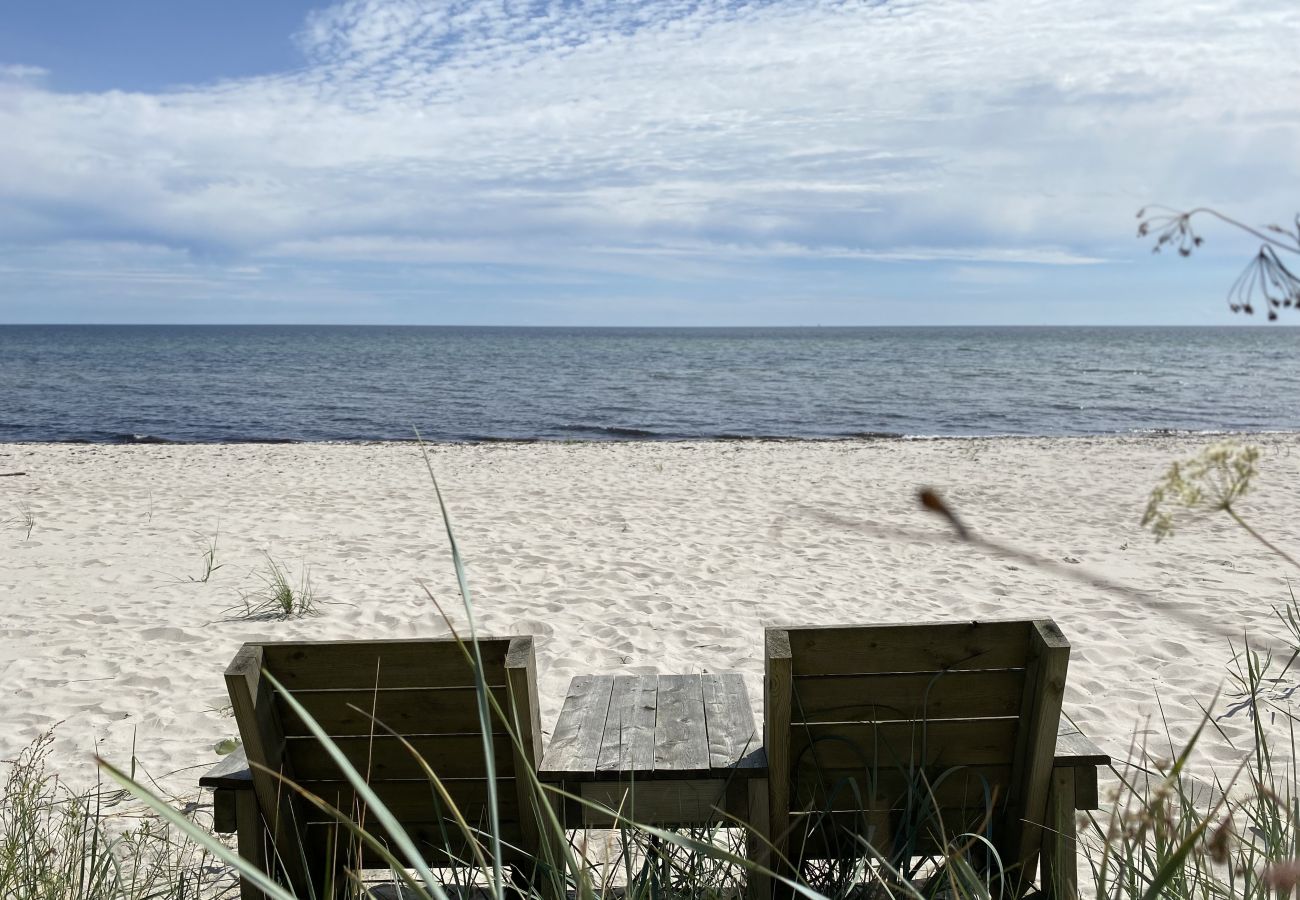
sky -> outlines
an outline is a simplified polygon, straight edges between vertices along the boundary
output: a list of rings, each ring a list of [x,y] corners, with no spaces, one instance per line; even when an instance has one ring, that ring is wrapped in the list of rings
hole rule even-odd
[[[7,0],[0,10],[0,323],[259,323],[587,325],[1263,324],[1229,312],[1225,294],[1258,245],[1229,228],[1204,220],[1205,245],[1187,260],[1135,237],[1139,208],[1212,206],[1252,224],[1289,223],[1300,207],[1300,5],[1293,0],[653,0],[425,0],[276,1]]]

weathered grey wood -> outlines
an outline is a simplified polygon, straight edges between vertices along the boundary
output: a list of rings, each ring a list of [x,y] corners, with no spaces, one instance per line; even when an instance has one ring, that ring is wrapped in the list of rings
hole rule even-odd
[[[1105,766],[1110,764],[1110,756],[1103,751],[1085,735],[1067,721],[1063,720],[1059,727],[1054,756],[1057,766],[1070,765],[1080,765]]]
[[[472,687],[420,688],[341,688],[318,690],[297,689],[292,692],[293,697],[328,734],[360,735],[385,733],[389,729],[401,733],[479,733],[481,729],[476,689]],[[304,736],[312,733],[277,691],[275,698],[286,736]],[[492,693],[503,708],[508,705],[508,691],[504,688],[493,688]],[[506,724],[493,716],[492,733],[506,734]]]
[[[990,670],[835,676],[800,676],[793,680],[793,718],[797,721],[820,722],[871,720],[875,721],[1018,716],[1024,681],[1024,669],[996,669]]]
[[[252,775],[244,748],[242,745],[224,756],[199,779],[199,786],[203,788],[219,788],[235,790],[252,790]]]
[[[267,871],[267,842],[269,838],[260,812],[256,795],[250,791],[240,791],[235,794],[236,800],[236,827],[239,855],[261,871]],[[240,900],[265,900],[266,895],[248,879],[240,878]]]
[[[425,774],[423,760],[440,778],[463,778],[481,776],[486,770],[482,735],[406,735],[401,739],[385,734],[372,737],[363,735],[333,736],[332,740],[358,772],[372,780],[417,779]],[[286,752],[299,779],[329,779],[341,777],[339,767],[324,746],[315,737],[289,738]],[[513,746],[504,735],[493,742],[494,765],[504,775],[513,770]]]
[[[840,811],[852,811],[875,802],[901,808],[909,798],[915,799],[918,790],[923,791],[927,809],[932,803],[941,808],[975,805],[984,806],[985,791],[996,794],[1000,804],[1007,797],[1012,768],[1008,764],[997,766],[964,766],[943,776],[950,767],[938,766],[912,772],[892,765],[874,769],[860,765],[849,768],[822,768],[814,771],[810,765],[803,770],[797,792],[792,791],[791,808],[830,809]]]
[[[212,830],[216,833],[231,833],[237,831],[237,809],[238,791],[227,789],[214,789],[213,794]]]
[[[655,757],[655,730],[657,711],[657,680],[655,676],[615,676],[602,736],[601,747],[596,769],[605,772],[649,772],[653,770]]]
[[[1054,750],[1056,745],[1070,651],[1070,645],[1052,620],[1035,620],[1029,632],[1026,682],[1021,715],[1021,734],[1013,764],[1013,777],[1007,812],[1007,846],[1015,852],[1012,878],[1018,880],[1017,896],[1023,893],[1035,874],[1035,864],[1043,839],[1042,830],[1047,818],[1047,799],[1052,780]]]
[[[225,679],[242,739],[242,745],[252,769],[253,783],[261,818],[265,821],[275,853],[292,885],[301,892],[310,892],[309,873],[303,865],[301,838],[296,827],[303,805],[291,791],[285,790],[281,778],[296,778],[295,772],[284,754],[284,735],[275,712],[271,686],[262,676],[264,653],[261,645],[244,644],[225,672]]]
[[[1041,887],[1046,896],[1055,900],[1075,900],[1078,896],[1077,873],[1077,841],[1075,819],[1075,811],[1078,805],[1074,792],[1074,777],[1069,768],[1058,768],[1053,770],[1048,800],[1047,820],[1045,824],[1041,852],[1042,866]]]
[[[434,820],[449,813],[441,796],[426,778],[389,781],[370,781],[369,787],[399,820]],[[488,783],[486,778],[451,778],[440,779],[451,800],[471,824],[486,822]],[[364,807],[364,800],[357,795],[350,782],[340,779],[303,779],[298,785],[343,812],[349,814]],[[517,795],[516,779],[508,777],[497,778],[498,812],[503,821],[515,821],[521,818]],[[309,805],[304,811],[306,822],[329,821],[331,817]]]
[[[462,647],[453,640],[404,639],[387,641],[346,641],[278,642],[264,644],[267,666],[288,689],[352,689],[418,687],[473,687],[475,683],[473,668]],[[504,662],[509,649],[510,638],[482,638],[477,641],[489,687],[504,687]]]
[[[874,673],[1011,668],[1020,668],[1025,665],[1027,636],[1030,626],[1024,619],[951,623],[818,627],[791,627],[786,629],[791,647],[794,675],[870,674]]]
[[[563,780],[564,774],[596,771],[601,744],[615,676],[578,676],[571,680],[566,698],[541,765],[541,773],[550,780]]]
[[[995,765],[1009,760],[1017,748],[1017,735],[1023,730],[1017,718],[1001,719],[941,720],[931,722],[827,723],[791,725],[790,751],[794,766],[823,768],[877,767],[907,771],[915,764],[934,767]]]
[[[505,663],[509,700],[503,711],[510,720],[507,724],[516,741],[505,735],[500,738],[511,745],[513,770],[516,774],[514,796],[510,798],[517,807],[523,847],[539,848],[543,829],[540,803],[544,802],[527,773],[535,772],[542,755],[541,729],[537,702],[536,667],[533,641],[532,637],[518,637],[511,640]],[[504,803],[503,798],[498,797],[498,803]]]
[[[456,805],[471,826],[487,829],[488,788],[473,668],[463,647],[453,640],[296,642],[245,645],[226,675],[251,772],[242,777],[233,760],[201,779],[231,794],[246,776],[255,788],[238,794],[255,798],[260,820],[271,823],[277,864],[284,866],[297,894],[306,896],[308,876],[323,890],[335,875],[323,861],[331,857],[327,843],[335,824],[279,781],[279,772],[349,814],[362,811],[337,766],[262,673],[263,668],[285,684],[360,772],[433,860],[451,863],[439,836],[459,834],[430,788],[423,766],[400,740],[372,723],[369,711],[397,731],[444,781]],[[494,748],[502,838],[513,846],[510,855],[522,860],[535,855],[539,837],[529,771],[535,771],[540,744],[532,638],[479,639],[485,679],[503,709],[500,718],[493,712]],[[242,853],[247,825],[238,820]],[[518,745],[506,730],[518,733]],[[249,852],[259,841],[248,839]]]
[[[674,778],[667,780],[617,781],[594,781],[580,784],[580,794],[584,799],[597,803],[628,820],[647,825],[678,827],[704,824],[719,821],[726,808],[727,784],[720,778],[690,779]],[[613,827],[617,820],[589,807],[584,809],[584,824],[588,827]]]
[[[1071,724],[1063,720],[1058,735],[1054,757],[1054,774],[1063,769],[1073,772],[1074,783],[1073,794],[1076,810],[1091,810],[1099,808],[1098,768],[1110,765],[1110,757]]]
[[[658,681],[654,769],[655,773],[707,773],[709,769],[709,750],[700,675],[661,675]]]
[[[701,683],[706,721],[710,768],[723,769],[734,767],[748,754],[758,747],[760,742],[743,677],[739,673],[703,674]]]
[[[770,855],[771,869],[779,874],[789,876],[794,874],[784,862],[789,859],[790,790],[791,756],[792,652],[788,630],[769,628],[765,630],[764,745],[769,765],[767,831],[761,838],[772,851]]]
[[[805,809],[821,809],[828,803],[848,817],[859,810],[838,793],[849,778],[857,781],[865,803],[886,808],[909,788],[908,770],[934,778],[948,766],[959,766],[964,778],[949,777],[931,792],[940,816],[950,829],[972,828],[982,821],[987,790],[1000,799],[993,837],[1008,871],[1008,894],[1024,893],[1036,871],[1040,850],[1050,845],[1056,863],[1068,849],[1053,844],[1060,822],[1049,822],[1048,791],[1058,783],[1052,802],[1084,803],[1104,755],[1070,728],[1058,727],[1069,653],[1068,643],[1049,619],[929,625],[767,629],[765,747],[771,768],[768,795],[771,833],[783,838],[777,846],[790,853],[817,817],[803,815]],[[820,852],[837,853],[836,842],[818,828],[801,850],[810,859]],[[798,774],[799,797],[790,796],[792,776]]]

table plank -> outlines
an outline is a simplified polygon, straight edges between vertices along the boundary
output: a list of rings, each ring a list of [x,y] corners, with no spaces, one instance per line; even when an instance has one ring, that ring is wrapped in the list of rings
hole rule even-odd
[[[736,766],[743,757],[757,749],[762,742],[756,731],[754,719],[743,677],[737,673],[702,675],[701,682],[706,723],[708,748],[711,769],[723,769]]]
[[[709,768],[709,752],[700,675],[661,675],[658,680],[657,715],[655,729],[655,749],[654,772],[706,772]]]
[[[540,768],[544,772],[594,772],[599,760],[599,753],[614,682],[614,676],[578,676],[572,679],[563,707]]]
[[[648,772],[653,770],[655,757],[655,731],[657,704],[657,680],[655,676],[624,676],[615,677],[603,733],[602,744],[596,769],[600,771]]]

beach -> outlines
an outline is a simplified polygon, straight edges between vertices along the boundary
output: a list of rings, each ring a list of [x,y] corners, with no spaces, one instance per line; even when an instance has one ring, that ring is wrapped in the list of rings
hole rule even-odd
[[[536,635],[542,728],[549,735],[572,676],[591,673],[741,672],[760,712],[764,626],[1052,617],[1073,644],[1064,711],[1118,761],[1127,758],[1136,735],[1160,754],[1196,729],[1206,705],[1219,718],[1201,744],[1200,761],[1227,770],[1245,754],[1251,722],[1232,702],[1227,662],[1246,634],[1264,646],[1282,646],[1272,608],[1288,601],[1288,565],[1221,513],[1186,520],[1162,543],[1138,525],[1149,493],[1169,466],[1219,439],[1195,436],[903,440],[438,444],[427,447],[467,568],[478,633]],[[425,637],[450,633],[433,599],[463,634],[466,623],[438,504],[419,445],[409,443],[110,445],[0,443],[0,758],[10,759],[44,731],[57,725],[50,765],[73,784],[94,780],[93,753],[125,765],[131,759],[175,796],[195,795],[197,775],[219,759],[213,747],[236,734],[221,673],[243,641]],[[1294,552],[1300,434],[1249,436],[1261,449],[1256,488],[1235,507],[1252,526]],[[273,562],[295,588],[308,580],[317,614],[285,619],[246,615],[264,592]],[[958,541],[949,525],[916,502],[920,486],[935,487],[973,533],[1016,554]]]

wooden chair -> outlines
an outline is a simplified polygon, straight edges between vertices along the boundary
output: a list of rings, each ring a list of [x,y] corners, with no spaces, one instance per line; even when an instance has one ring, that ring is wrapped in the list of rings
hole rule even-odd
[[[979,865],[985,845],[967,836],[979,833],[992,843],[1004,868],[1004,896],[1018,896],[1030,889],[1040,851],[1044,851],[1044,893],[1071,898],[1075,895],[1074,809],[1096,807],[1097,765],[1110,761],[1077,733],[1065,735],[1058,755],[1058,730],[1069,655],[1069,644],[1051,619],[934,624],[766,629],[765,733],[769,770],[769,836],[787,873],[817,882],[858,877],[860,860],[886,859],[900,871],[922,871],[920,861],[956,848]]]
[[[450,866],[471,861],[468,837],[449,818],[421,766],[400,741],[355,708],[363,709],[411,743],[442,781],[470,826],[488,832],[487,777],[473,668],[454,639],[251,643],[242,647],[224,673],[247,761],[234,755],[199,780],[201,785],[213,788],[216,831],[237,831],[240,855],[289,884],[299,896],[330,897],[344,865],[354,868],[388,868],[372,851],[358,852],[349,834],[277,776],[289,779],[383,835],[329,755],[262,673],[270,672],[330,735],[415,842],[431,865]],[[540,822],[526,770],[536,771],[541,749],[533,642],[530,637],[479,639],[485,681],[521,738],[522,752],[511,741],[504,722],[494,715],[493,742],[504,858],[517,874],[531,875],[535,863]],[[263,895],[245,880],[240,895],[247,900]]]

